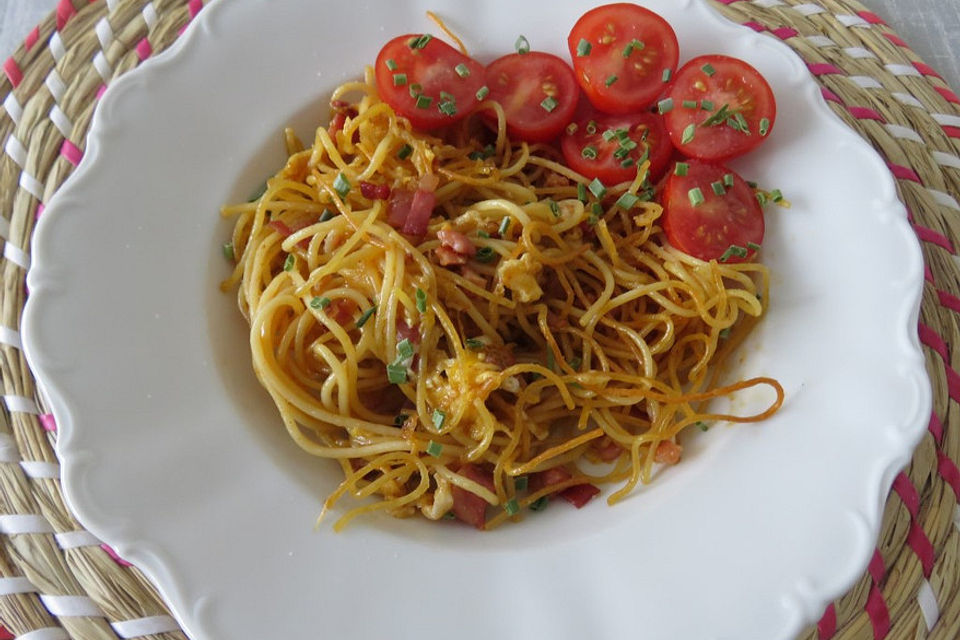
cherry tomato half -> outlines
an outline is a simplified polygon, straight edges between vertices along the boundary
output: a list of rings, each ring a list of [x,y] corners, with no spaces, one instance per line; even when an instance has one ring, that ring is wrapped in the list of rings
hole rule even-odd
[[[568,44],[578,82],[595,107],[607,113],[624,114],[638,111],[649,105],[660,95],[678,63],[679,49],[675,31],[660,15],[631,3],[617,3],[598,7],[587,12],[576,22],[568,37]]]
[[[407,34],[392,39],[380,50],[375,65],[376,84],[381,97],[398,114],[409,119],[414,128],[425,130],[434,129],[460,120],[474,110],[479,101],[476,94],[485,84],[485,73],[482,65],[444,42],[427,34]]]
[[[667,178],[662,198],[663,210],[662,223],[669,242],[676,248],[703,261],[715,259],[725,262],[739,262],[752,259],[764,237],[764,220],[762,210],[752,189],[739,175],[724,166],[695,160],[679,164]]]
[[[705,160],[720,161],[744,154],[759,145],[769,134],[773,127],[776,115],[776,102],[770,86],[756,69],[740,59],[719,55],[705,55],[690,60],[678,72],[668,94],[669,108],[664,117],[673,144],[685,155]]]
[[[590,178],[597,178],[605,184],[613,184],[633,180],[637,174],[638,166],[646,157],[650,160],[649,177],[651,183],[658,181],[674,153],[661,117],[657,114],[644,112],[622,115],[610,115],[594,112],[578,118],[574,126],[569,127],[561,139],[561,148],[567,165],[576,171]]]
[[[555,139],[572,119],[579,100],[580,91],[572,70],[564,60],[551,54],[540,52],[530,52],[522,54],[516,53],[504,56],[487,65],[486,73],[489,90],[488,98],[499,102],[504,109],[508,131],[511,138],[534,142],[545,142]],[[485,112],[485,117],[490,121],[491,112]]]

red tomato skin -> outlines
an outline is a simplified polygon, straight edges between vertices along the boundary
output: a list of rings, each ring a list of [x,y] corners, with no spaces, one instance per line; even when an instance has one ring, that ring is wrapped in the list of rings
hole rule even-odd
[[[505,110],[508,135],[513,139],[531,142],[549,142],[555,139],[573,118],[579,101],[580,88],[568,63],[557,56],[548,53],[532,51],[524,54],[509,54],[495,60],[485,67],[489,91],[487,99],[498,101]],[[557,105],[549,112],[540,104],[549,95],[541,88],[548,83],[556,89],[550,93],[557,101]],[[491,111],[483,111],[484,118],[492,126],[496,127],[496,117]],[[538,79],[541,87],[533,87]],[[521,91],[517,91],[519,83]]]
[[[575,132],[566,131],[561,138],[561,149],[568,166],[589,178],[596,178],[605,184],[610,185],[633,180],[638,172],[636,164],[626,167],[621,166],[622,159],[613,156],[619,147],[619,140],[603,140],[603,132],[623,128],[630,130],[630,137],[639,145],[627,155],[636,163],[642,156],[645,148],[649,148],[649,181],[653,183],[660,179],[674,154],[674,149],[660,115],[645,111],[626,115],[610,115],[593,111],[586,113],[577,119]],[[585,146],[593,146],[597,151],[597,158],[585,158],[582,152]],[[597,131],[590,135],[587,126],[593,120]]]
[[[772,130],[776,119],[776,102],[772,89],[760,72],[743,60],[722,55],[705,55],[689,60],[677,73],[668,95],[674,107],[664,115],[664,121],[674,146],[686,156],[714,162],[722,162],[749,152],[763,142]],[[743,95],[750,96],[742,111],[750,132],[749,136],[723,123],[713,126],[702,126],[721,106],[740,103]],[[684,101],[696,101],[699,105],[704,98],[713,102],[713,110],[682,107]],[[695,125],[693,140],[683,143],[684,132],[690,124]],[[760,122],[764,117],[769,121],[766,135],[760,134]],[[702,69],[707,65],[713,66],[714,73],[709,74]]]
[[[762,210],[753,191],[743,178],[727,167],[695,160],[687,160],[688,170],[686,176],[677,176],[674,170],[667,178],[661,198],[664,211],[661,220],[664,231],[671,245],[677,249],[702,260],[719,260],[732,244],[747,249],[746,257],[730,256],[725,262],[734,263],[752,260],[757,253],[750,245],[761,245],[764,234],[764,220]],[[725,188],[725,195],[717,195],[711,186],[714,182],[722,182],[727,174],[733,175],[733,186]],[[693,205],[689,195],[692,188],[700,188],[704,201],[698,205]]]
[[[484,66],[434,36],[421,48],[412,48],[409,43],[423,34],[408,34],[399,36],[386,43],[377,56],[374,69],[377,87],[381,98],[399,115],[407,118],[416,129],[429,131],[458,121],[470,114],[479,102],[475,94],[486,83]],[[440,110],[442,90],[455,97],[456,113],[446,114]],[[416,98],[411,93],[411,85],[421,85],[420,93],[432,100],[427,108],[418,107]],[[464,64],[470,74],[462,78],[455,69],[458,64]],[[406,74],[405,84],[395,85],[396,74]],[[396,65],[395,69],[388,68],[388,59]]]
[[[597,7],[583,14],[572,28],[568,38],[568,46],[577,80],[593,105],[600,110],[612,114],[624,114],[638,111],[652,104],[664,89],[664,71],[669,69],[671,77],[676,70],[679,58],[679,45],[674,30],[662,17],[648,9],[629,3],[615,3]],[[624,56],[625,47],[634,39],[644,43],[644,47]],[[585,57],[577,54],[581,39],[590,42],[591,50]],[[615,75],[617,79],[608,85],[607,80]]]

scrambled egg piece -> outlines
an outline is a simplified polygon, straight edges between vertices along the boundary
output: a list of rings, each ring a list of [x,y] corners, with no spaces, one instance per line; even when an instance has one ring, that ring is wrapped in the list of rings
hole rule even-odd
[[[536,278],[543,266],[529,254],[524,254],[518,259],[511,259],[503,260],[497,269],[498,278],[502,284],[513,292],[518,300],[522,302],[532,302],[541,298],[544,293]]]

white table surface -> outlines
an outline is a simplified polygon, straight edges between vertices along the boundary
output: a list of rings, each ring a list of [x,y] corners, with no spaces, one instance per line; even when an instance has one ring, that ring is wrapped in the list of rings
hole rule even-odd
[[[862,0],[863,4],[879,15],[899,33],[919,56],[941,74],[955,91],[960,91],[960,0]],[[24,36],[44,17],[56,7],[57,0],[0,0],[0,59],[4,59],[18,47]]]

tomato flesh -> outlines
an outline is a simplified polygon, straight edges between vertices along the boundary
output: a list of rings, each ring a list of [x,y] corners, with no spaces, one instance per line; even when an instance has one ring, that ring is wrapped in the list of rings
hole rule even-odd
[[[665,72],[669,70],[668,78],[676,70],[679,57],[679,47],[674,30],[660,15],[637,5],[628,3],[616,3],[598,7],[587,12],[576,22],[568,37],[568,44],[577,80],[593,105],[604,112],[618,114],[632,113],[650,105],[665,89]]]
[[[479,102],[476,94],[485,83],[485,71],[481,64],[438,39],[425,34],[407,34],[392,39],[380,50],[375,65],[376,84],[381,97],[398,114],[408,119],[415,128],[422,130],[432,130],[457,121],[471,113]]]
[[[677,169],[667,178],[662,197],[663,211],[662,224],[668,240],[677,249],[702,260],[719,260],[725,262],[741,262],[754,258],[764,235],[764,222],[762,210],[752,188],[739,175],[724,166],[689,159],[685,175],[677,175]]]
[[[508,134],[511,138],[534,142],[547,142],[555,139],[572,119],[579,100],[580,91],[572,70],[565,61],[551,54],[540,52],[529,52],[524,54],[515,53],[504,56],[490,63],[486,70],[489,92],[488,98],[499,102],[505,113]],[[489,121],[496,122],[489,112],[484,112]]]
[[[705,160],[722,161],[745,153],[753,149],[769,136],[776,118],[776,102],[770,86],[759,72],[749,64],[739,59],[720,55],[705,55],[690,60],[678,72],[667,96],[672,108],[663,116],[673,144],[685,155]]]
[[[636,177],[639,164],[647,157],[650,161],[649,180],[654,183],[661,177],[673,154],[673,148],[661,118],[658,114],[643,112],[624,115],[610,115],[594,112],[581,116],[561,137],[561,147],[566,163],[574,170],[590,178],[596,178],[605,184],[614,184],[632,180]]]

